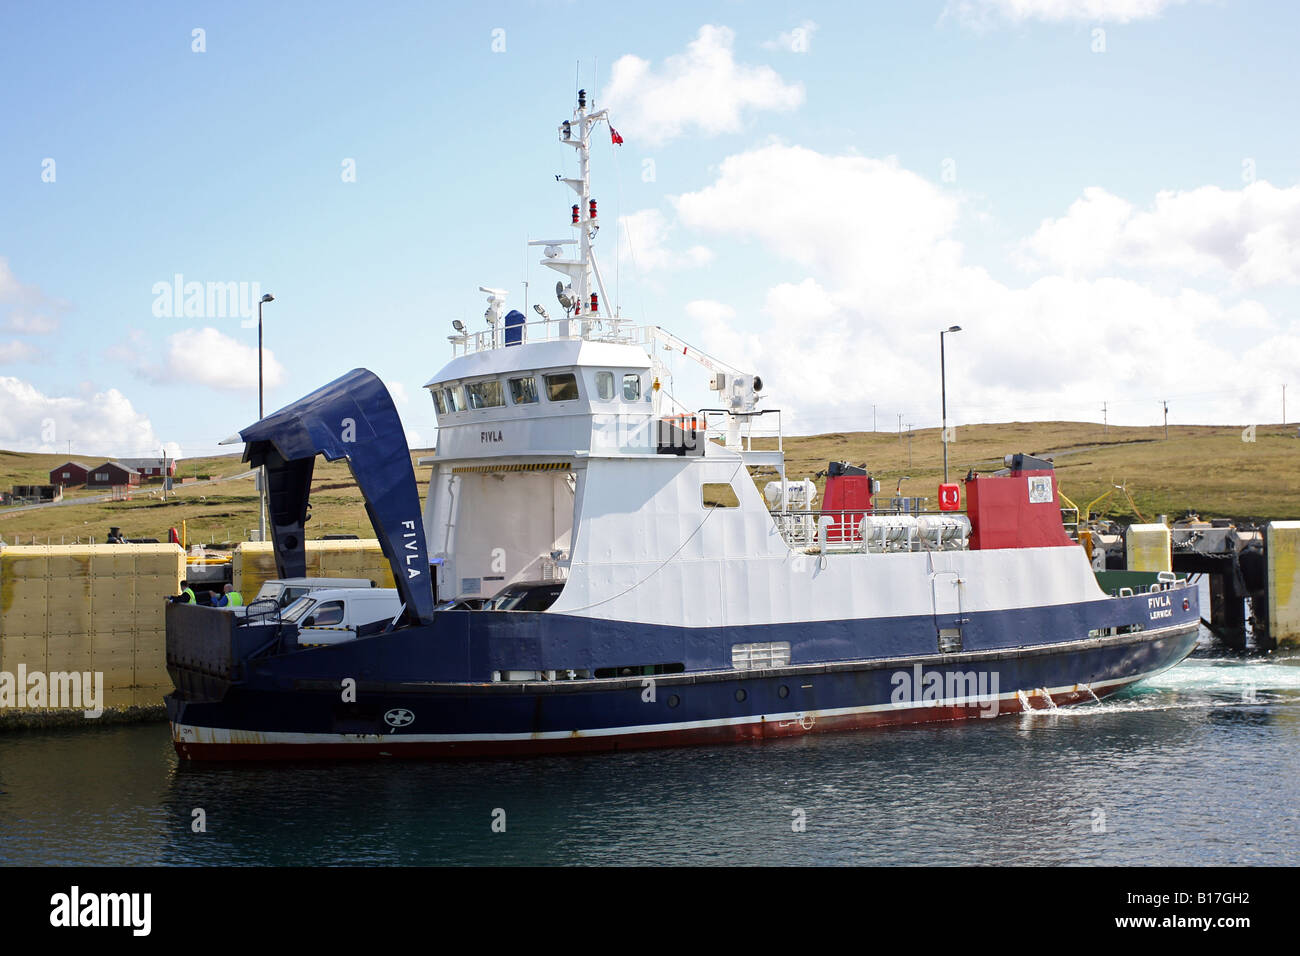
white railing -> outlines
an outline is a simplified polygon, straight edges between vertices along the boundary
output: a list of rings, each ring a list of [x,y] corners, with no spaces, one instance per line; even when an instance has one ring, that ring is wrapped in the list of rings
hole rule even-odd
[[[465,355],[523,344],[552,341],[584,340],[644,345],[653,343],[653,326],[630,326],[626,320],[607,317],[589,318],[579,316],[565,320],[551,319],[507,327],[503,325],[476,332],[469,332],[448,336],[453,348],[453,356]]]

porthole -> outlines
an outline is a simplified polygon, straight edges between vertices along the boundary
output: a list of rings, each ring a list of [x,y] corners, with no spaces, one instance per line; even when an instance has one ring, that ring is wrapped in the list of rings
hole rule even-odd
[[[781,685],[778,689],[778,698],[784,699],[788,697],[789,693],[789,688],[785,685]]]
[[[735,691],[735,698],[737,702],[742,702],[746,700],[747,696],[747,692],[745,689],[741,688]]]
[[[680,702],[680,698],[675,694],[668,697],[667,703],[670,708],[676,708]]]

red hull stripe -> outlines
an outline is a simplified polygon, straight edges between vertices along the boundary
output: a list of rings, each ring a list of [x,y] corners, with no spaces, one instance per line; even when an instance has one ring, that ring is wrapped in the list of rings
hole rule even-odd
[[[576,731],[567,736],[423,740],[395,735],[381,741],[359,740],[321,734],[318,740],[275,740],[273,734],[230,733],[233,737],[260,736],[261,742],[229,741],[207,743],[180,739],[182,728],[173,725],[173,738],[179,756],[195,760],[372,759],[379,758],[504,756],[652,748],[699,744],[744,742],[816,733],[991,717],[987,704],[939,704],[901,709],[870,709],[852,713],[826,714],[808,713],[803,719],[783,720],[760,718],[751,721],[668,730],[592,735]],[[997,701],[997,716],[1093,700],[1142,679],[1144,675],[1087,690],[1037,691],[1002,697]]]

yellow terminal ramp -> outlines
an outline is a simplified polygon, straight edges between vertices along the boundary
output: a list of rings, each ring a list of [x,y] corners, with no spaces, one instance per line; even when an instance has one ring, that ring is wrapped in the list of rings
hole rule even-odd
[[[307,541],[305,545],[306,555],[306,577],[361,578],[373,580],[379,587],[390,588],[395,586],[391,569],[376,538],[350,540]],[[277,576],[273,548],[271,542],[245,542],[239,544],[234,554],[232,565],[232,583],[246,603],[251,602],[263,583]]]
[[[185,566],[184,552],[174,544],[105,544],[60,546],[7,546],[0,550],[0,671],[14,675],[22,664],[27,672],[102,672],[106,707],[112,711],[161,707],[163,696],[170,688],[165,655],[165,600],[178,592]],[[0,725],[15,717],[15,707],[0,708]],[[46,709],[23,707],[29,714]]]
[[[1129,525],[1125,536],[1126,554],[1126,570],[1131,571],[1155,572],[1172,570],[1171,539],[1170,529],[1161,523]]]
[[[1265,542],[1266,568],[1266,589],[1268,596],[1268,627],[1270,636],[1279,646],[1300,645],[1300,521],[1274,521],[1267,524]]]

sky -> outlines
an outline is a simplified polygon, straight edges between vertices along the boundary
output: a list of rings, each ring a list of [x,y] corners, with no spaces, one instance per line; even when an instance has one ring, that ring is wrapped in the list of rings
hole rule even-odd
[[[389,384],[413,447],[436,441],[433,405],[422,388],[450,358],[451,321],[483,327],[483,285],[509,290],[508,307],[553,303],[554,277],[526,240],[567,234],[573,155],[555,137],[582,86],[625,140],[593,149],[592,189],[606,227],[595,244],[612,298],[634,323],[660,325],[734,366],[760,374],[789,434],[940,424],[939,330],[961,325],[946,341],[947,417],[957,428],[981,421],[1077,420],[1132,424],[1170,423],[1271,424],[1300,415],[1300,124],[1295,49],[1300,7],[1248,0],[915,0],[909,3],[339,3],[0,3],[0,448],[126,457],[205,454],[258,417],[256,299],[266,292],[264,382],[268,412],[361,365]],[[674,368],[674,394],[695,406],[712,404],[698,367]]]

